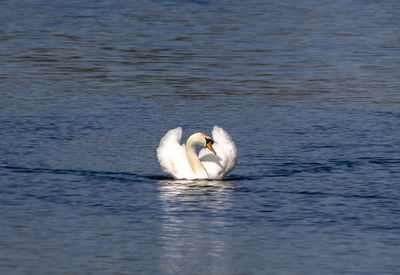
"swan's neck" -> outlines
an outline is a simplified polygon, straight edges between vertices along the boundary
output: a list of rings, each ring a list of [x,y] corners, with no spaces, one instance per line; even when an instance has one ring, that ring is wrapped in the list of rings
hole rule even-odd
[[[196,178],[203,179],[209,178],[208,177],[208,175],[204,167],[199,159],[197,155],[196,148],[196,144],[198,144],[191,136],[186,143],[186,153],[189,164]]]

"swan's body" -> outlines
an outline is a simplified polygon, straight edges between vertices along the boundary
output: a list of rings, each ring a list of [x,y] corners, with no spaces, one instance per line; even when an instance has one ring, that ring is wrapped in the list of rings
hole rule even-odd
[[[228,173],[234,169],[237,159],[237,152],[236,147],[229,134],[225,132],[221,127],[214,126],[212,133],[215,143],[211,139],[210,137],[202,133],[196,133],[190,136],[185,145],[181,145],[182,129],[179,127],[171,130],[161,139],[160,144],[157,150],[157,154],[159,162],[163,171],[177,179],[223,179]],[[196,150],[196,144],[207,148],[201,149],[198,156]]]

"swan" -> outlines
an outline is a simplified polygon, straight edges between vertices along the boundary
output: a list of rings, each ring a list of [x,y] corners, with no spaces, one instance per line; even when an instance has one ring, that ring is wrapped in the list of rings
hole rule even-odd
[[[169,130],[161,140],[157,152],[157,156],[162,170],[176,179],[186,179],[190,180],[197,179],[210,179],[221,180],[230,172],[235,168],[237,160],[237,149],[230,135],[225,130],[215,125],[212,131],[213,140],[205,133],[198,132],[191,135],[187,140],[185,145],[181,145],[182,129],[181,127]],[[196,145],[204,146],[203,147],[197,156]]]

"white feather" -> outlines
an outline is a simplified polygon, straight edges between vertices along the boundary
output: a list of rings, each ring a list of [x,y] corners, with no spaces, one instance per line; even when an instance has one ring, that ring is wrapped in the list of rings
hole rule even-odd
[[[207,173],[209,179],[223,179],[227,174],[233,170],[236,165],[237,159],[237,152],[236,147],[229,134],[220,127],[214,126],[212,133],[214,144],[213,146],[217,154],[216,155],[206,148],[199,151],[199,158]],[[157,154],[159,162],[163,171],[177,179],[194,179],[196,178],[189,164],[186,154],[185,145],[181,145],[182,129],[179,127],[166,132],[168,133],[161,139],[160,144],[157,150]]]
[[[206,170],[208,174],[210,179],[222,179],[230,172],[235,168],[237,160],[237,150],[235,145],[230,135],[220,127],[214,126],[212,133],[213,138],[214,142],[213,146],[217,154],[214,154],[209,150],[205,148],[199,151],[199,158]]]
[[[190,179],[195,178],[186,156],[185,145],[181,145],[180,143],[182,135],[182,130],[181,126],[176,128],[168,131],[166,135],[161,139],[159,146],[157,150],[157,154],[160,165],[163,171],[178,179]]]

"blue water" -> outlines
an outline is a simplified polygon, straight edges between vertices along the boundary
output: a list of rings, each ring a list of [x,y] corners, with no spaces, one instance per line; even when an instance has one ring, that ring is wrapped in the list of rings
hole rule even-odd
[[[97,1],[1,1],[0,7],[0,274],[365,274],[398,274],[400,270],[400,34],[399,1]],[[210,134],[214,124],[222,126],[234,138],[239,154],[237,168],[223,181],[175,181],[162,172],[156,159],[156,147],[168,129],[183,126],[185,140],[192,132],[201,131]]]

